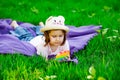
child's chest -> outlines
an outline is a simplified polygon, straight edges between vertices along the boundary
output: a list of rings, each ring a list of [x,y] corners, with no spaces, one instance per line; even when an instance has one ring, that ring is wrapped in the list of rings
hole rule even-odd
[[[48,49],[49,55],[55,55],[62,51],[62,48],[60,47],[56,47],[58,48],[50,48]]]

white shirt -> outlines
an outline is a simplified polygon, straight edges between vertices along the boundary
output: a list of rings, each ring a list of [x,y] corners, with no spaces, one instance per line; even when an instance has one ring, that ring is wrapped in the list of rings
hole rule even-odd
[[[47,46],[43,46],[45,45],[45,37],[41,35],[39,36],[38,36],[34,38],[30,41],[31,44],[36,47],[37,51],[37,54],[42,56],[46,58],[47,58],[49,54],[50,55],[54,54],[55,55],[62,51],[69,50],[71,50],[69,48],[69,44],[67,40],[66,41],[64,45],[61,46],[57,46],[59,47],[55,50],[57,51],[52,52],[51,47],[50,49],[49,43]]]

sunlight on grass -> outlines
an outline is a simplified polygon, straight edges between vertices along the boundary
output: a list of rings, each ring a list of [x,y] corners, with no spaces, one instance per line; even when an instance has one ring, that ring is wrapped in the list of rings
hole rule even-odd
[[[107,80],[105,78],[100,76],[97,78],[96,77],[96,71],[94,67],[95,66],[91,66],[89,69],[89,74],[91,74],[87,76],[87,79],[92,80],[97,80],[95,79],[100,80]]]

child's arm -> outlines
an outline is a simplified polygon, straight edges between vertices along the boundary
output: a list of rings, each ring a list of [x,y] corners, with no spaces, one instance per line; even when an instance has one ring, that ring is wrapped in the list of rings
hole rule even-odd
[[[70,60],[70,49],[69,42],[66,40],[64,47],[64,50],[68,50],[69,52],[69,56],[68,60]]]
[[[69,50],[70,52],[70,47],[68,42],[67,39],[63,47],[64,50]]]
[[[32,39],[30,42],[36,49],[37,50],[37,54],[42,56],[43,57],[47,58],[48,54],[45,46],[44,47],[45,41],[44,43],[44,38],[41,34],[41,36],[38,36]]]

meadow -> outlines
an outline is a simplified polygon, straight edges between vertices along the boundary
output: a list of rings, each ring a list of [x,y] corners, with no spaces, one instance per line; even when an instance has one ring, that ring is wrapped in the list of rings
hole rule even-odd
[[[100,30],[98,35],[91,39],[85,48],[75,53],[75,55],[79,61],[78,64],[70,63],[61,63],[54,61],[45,61],[45,59],[40,56],[27,56],[19,54],[0,54],[0,80],[90,80],[88,79],[95,80],[120,80],[120,75],[119,77],[120,69],[120,17],[120,0],[55,0],[5,0],[1,0],[0,3],[0,18],[3,19],[10,19],[19,21],[24,22],[28,22],[33,24],[37,26],[40,21],[46,22],[45,21],[48,17],[52,15],[53,16],[63,15],[66,19],[65,24],[68,25],[72,25],[78,27],[85,25],[102,25],[102,29]]]

